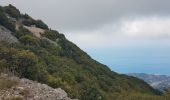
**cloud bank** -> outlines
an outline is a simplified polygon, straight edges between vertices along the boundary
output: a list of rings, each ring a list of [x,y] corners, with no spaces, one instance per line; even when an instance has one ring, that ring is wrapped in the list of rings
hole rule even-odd
[[[44,20],[53,28],[55,29],[59,29],[61,31],[72,31],[77,30],[81,31],[94,30],[106,24],[112,24],[109,22],[114,22],[114,23],[118,21],[123,17],[134,16],[138,17],[139,16],[148,16],[157,15],[166,16],[170,14],[170,0],[0,0],[0,4],[3,5],[7,5],[10,3],[14,5],[18,8],[23,12],[27,12],[28,13],[32,16],[36,18],[40,18]]]
[[[109,47],[115,46],[119,46],[140,45],[148,45],[153,43],[159,45],[159,43],[163,43],[164,45],[168,45],[168,43],[170,40],[170,17],[163,17],[155,16],[152,16],[148,17],[143,17],[124,19],[123,17],[119,22],[110,24],[103,26],[102,27],[92,31],[78,32],[71,32],[70,34],[66,34],[67,37],[71,40],[72,40],[79,45],[82,46],[101,47],[106,47],[111,46]]]

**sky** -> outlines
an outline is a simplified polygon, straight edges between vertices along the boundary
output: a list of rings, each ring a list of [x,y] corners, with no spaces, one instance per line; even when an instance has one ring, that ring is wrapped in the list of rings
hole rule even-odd
[[[170,9],[170,0],[0,0],[0,5],[5,5],[12,4],[18,8],[23,13],[27,13],[36,19],[42,19],[46,23],[53,29],[65,34],[68,39],[76,44],[93,58],[102,63],[109,66],[111,70],[121,73],[142,73],[165,74],[170,75]]]

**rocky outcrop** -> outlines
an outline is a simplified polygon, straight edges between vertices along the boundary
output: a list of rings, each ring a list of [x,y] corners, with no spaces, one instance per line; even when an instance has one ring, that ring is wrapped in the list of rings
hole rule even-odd
[[[4,77],[14,81],[17,81],[17,85],[15,85],[11,88],[3,90],[0,90],[0,100],[12,100],[10,99],[15,100],[13,99],[22,100],[73,100],[68,97],[66,92],[60,88],[55,89],[48,86],[49,85],[39,83],[34,81],[29,80],[24,78],[20,79],[16,77],[10,77],[6,75],[1,75],[1,77]]]
[[[18,39],[12,35],[10,31],[4,27],[0,25],[0,41],[5,41],[9,43],[14,43],[18,42]]]
[[[33,35],[39,38],[41,37],[41,33],[42,34],[46,31],[40,28],[35,27],[37,26],[30,26],[32,27],[26,26],[23,27],[27,29],[32,33],[33,33]]]

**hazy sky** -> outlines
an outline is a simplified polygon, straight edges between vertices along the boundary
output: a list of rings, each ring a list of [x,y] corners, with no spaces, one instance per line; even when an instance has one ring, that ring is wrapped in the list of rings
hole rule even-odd
[[[7,5],[10,3],[14,5],[21,10],[21,12],[30,14],[32,17],[41,19],[47,23],[50,27],[64,33],[68,39],[75,43],[88,53],[94,58],[102,62],[107,65],[109,65],[111,69],[122,73],[133,72],[142,72],[162,74],[170,74],[169,69],[170,71],[170,6],[170,0],[0,0],[0,5]]]

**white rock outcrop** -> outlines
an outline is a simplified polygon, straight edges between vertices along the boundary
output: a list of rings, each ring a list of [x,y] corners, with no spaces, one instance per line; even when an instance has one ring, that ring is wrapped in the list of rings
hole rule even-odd
[[[16,77],[11,77],[3,75],[3,77],[10,79],[11,79],[18,82],[19,83],[11,88],[4,90],[0,90],[0,100],[9,100],[15,98],[19,98],[19,100],[72,100],[74,99],[70,99],[65,91],[60,88],[55,89],[45,84],[43,84],[33,81],[29,80],[24,78],[20,79]],[[1,76],[2,78],[2,75]]]

